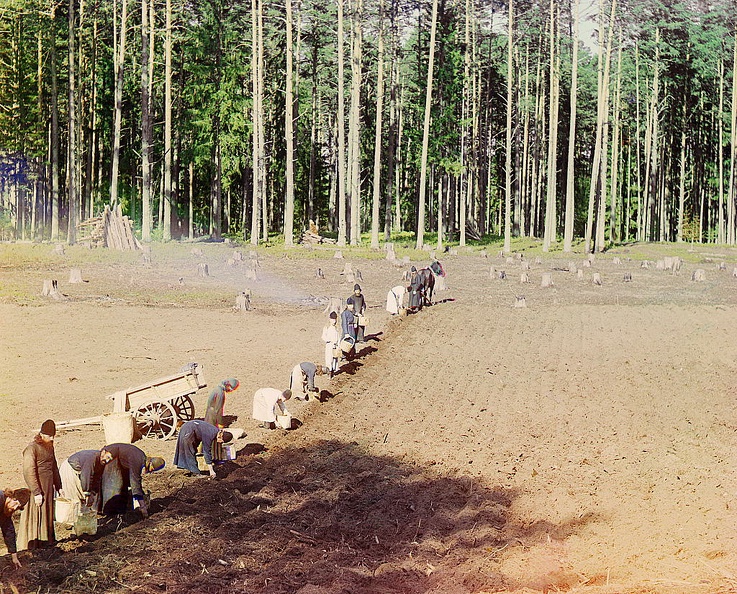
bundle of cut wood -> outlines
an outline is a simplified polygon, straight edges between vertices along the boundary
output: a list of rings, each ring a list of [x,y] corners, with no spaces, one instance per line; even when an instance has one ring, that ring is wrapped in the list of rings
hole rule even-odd
[[[113,210],[106,206],[104,212],[101,216],[90,218],[77,225],[79,234],[78,239],[81,243],[87,242],[96,247],[102,246],[120,250],[132,250],[141,249],[141,244],[134,235],[130,219],[122,214],[121,206],[117,205]]]
[[[336,240],[322,236],[310,230],[305,230],[302,234],[300,239],[300,243],[319,244],[335,244]]]

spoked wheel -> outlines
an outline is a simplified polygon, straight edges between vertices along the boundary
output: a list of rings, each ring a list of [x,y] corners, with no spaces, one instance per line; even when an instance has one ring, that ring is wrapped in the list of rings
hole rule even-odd
[[[135,414],[136,423],[143,438],[154,439],[168,439],[174,435],[177,425],[177,415],[175,409],[169,404],[165,402],[151,402],[139,407]]]
[[[171,401],[171,404],[175,411],[178,418],[182,421],[188,421],[194,419],[195,415],[195,408],[192,399],[188,396],[179,396]]]

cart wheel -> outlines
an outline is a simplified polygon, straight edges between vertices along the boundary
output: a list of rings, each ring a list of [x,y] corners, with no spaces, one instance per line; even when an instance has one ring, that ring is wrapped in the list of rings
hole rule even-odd
[[[169,404],[165,402],[152,402],[140,406],[136,412],[135,417],[138,429],[143,438],[156,439],[168,439],[174,435],[177,425],[177,416],[173,407]]]
[[[193,401],[190,397],[185,395],[186,396],[180,396],[170,401],[171,404],[176,412],[178,418],[183,421],[188,421],[194,419],[195,415],[195,409]]]

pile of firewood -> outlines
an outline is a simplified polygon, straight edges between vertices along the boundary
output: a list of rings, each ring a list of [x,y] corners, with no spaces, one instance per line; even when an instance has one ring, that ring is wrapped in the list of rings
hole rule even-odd
[[[329,238],[319,235],[317,227],[313,221],[310,221],[309,229],[304,231],[303,232],[300,239],[300,243],[305,244],[334,244],[338,242],[334,239]]]
[[[107,247],[119,250],[133,250],[140,249],[141,245],[134,234],[130,219],[122,214],[120,204],[112,210],[107,205],[101,216],[93,217],[82,222],[77,225],[79,243],[88,243],[91,247]]]

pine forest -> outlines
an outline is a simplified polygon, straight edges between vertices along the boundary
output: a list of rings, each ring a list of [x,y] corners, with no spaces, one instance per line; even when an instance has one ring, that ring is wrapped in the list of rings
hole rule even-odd
[[[404,231],[420,249],[430,237],[439,246],[497,239],[508,253],[513,236],[539,238],[543,249],[601,251],[612,245],[632,241],[737,244],[737,9],[733,0],[506,0],[139,0],[2,0],[0,7],[0,239],[77,243],[81,225],[111,207],[128,216],[142,241],[232,237],[256,245],[278,236],[289,247],[313,221],[319,232],[341,245],[378,244]]]

